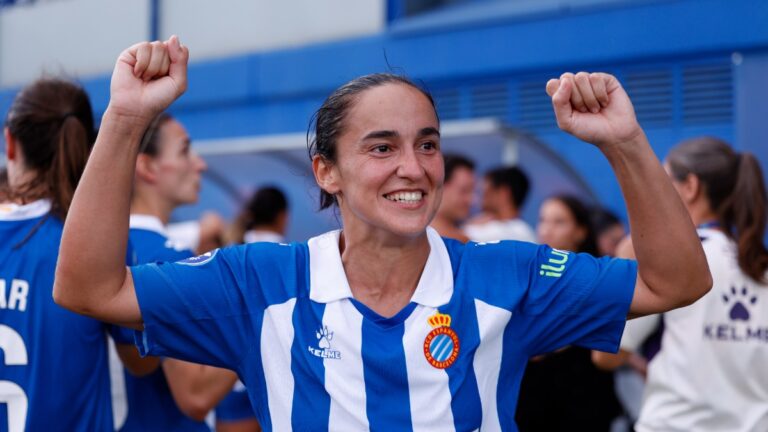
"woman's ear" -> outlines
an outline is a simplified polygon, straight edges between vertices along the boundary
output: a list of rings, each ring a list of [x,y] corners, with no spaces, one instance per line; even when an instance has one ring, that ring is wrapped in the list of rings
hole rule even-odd
[[[317,154],[313,157],[312,164],[313,172],[317,183],[320,188],[326,192],[333,195],[337,194],[340,191],[338,170],[336,166]]]
[[[17,159],[17,145],[15,139],[11,136],[8,126],[3,129],[4,140],[5,142],[5,148],[7,160],[11,161]]]
[[[135,174],[136,178],[148,183],[152,184],[156,182],[157,178],[157,174],[155,165],[153,157],[143,153],[138,155],[137,159],[136,164]]]
[[[700,180],[696,175],[689,173],[683,181],[678,183],[680,184],[679,190],[681,197],[686,204],[691,204],[702,196],[703,196],[702,184]]]

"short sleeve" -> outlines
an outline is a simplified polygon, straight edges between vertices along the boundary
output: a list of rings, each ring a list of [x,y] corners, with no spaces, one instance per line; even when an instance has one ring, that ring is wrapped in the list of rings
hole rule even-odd
[[[524,277],[527,290],[519,306],[519,321],[531,355],[546,353],[570,345],[576,345],[591,349],[612,352],[617,351],[633,296],[637,275],[637,266],[635,261],[611,258],[596,258],[590,255],[563,251],[539,245],[530,257],[518,257],[525,269],[520,269],[517,274]]]
[[[250,279],[246,253],[243,248],[238,247],[218,250],[175,263],[157,263],[132,267],[131,271],[144,324],[144,330],[135,332],[136,343],[142,355],[166,356],[189,361],[234,369],[249,350],[254,340],[254,330],[263,307],[260,297],[250,292],[259,289],[258,282],[250,285],[246,282]]]

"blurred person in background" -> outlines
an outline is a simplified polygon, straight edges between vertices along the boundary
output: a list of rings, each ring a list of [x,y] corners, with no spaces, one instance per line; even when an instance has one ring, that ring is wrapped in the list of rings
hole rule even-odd
[[[617,346],[627,317],[665,311],[694,301],[709,290],[710,279],[697,234],[636,119],[631,103],[615,77],[600,73],[565,74],[546,83],[560,128],[595,144],[615,166],[635,231],[652,233],[635,238],[639,263],[559,251],[522,241],[467,245],[441,237],[429,226],[441,199],[444,169],[440,146],[439,121],[432,98],[408,79],[390,74],[371,74],[348,82],[329,95],[317,112],[309,147],[314,175],[321,192],[321,209],[338,205],[343,227],[299,244],[258,243],[225,248],[180,262],[149,264],[126,268],[122,262],[128,234],[129,192],[141,133],[153,118],[186,90],[188,51],[174,36],[165,42],[139,43],[121,52],[112,77],[112,93],[99,136],[65,226],[54,289],[55,301],[71,309],[136,328],[140,350],[149,354],[178,356],[238,370],[248,388],[260,422],[269,430],[477,430],[515,430],[514,413],[518,386],[528,358],[574,344],[610,351]],[[95,234],[85,239],[75,234],[85,231]]]
[[[644,386],[646,361],[643,357],[634,356],[622,367],[603,368],[601,364],[595,363],[599,368],[613,372],[615,393],[624,412],[613,424],[611,430],[615,432],[630,431],[638,417],[642,401]],[[613,212],[601,207],[595,207],[590,212],[590,218],[595,231],[597,248],[600,256],[616,256],[617,248],[626,235],[625,228],[621,221]],[[647,341],[647,352],[654,352],[654,347],[658,340],[658,334],[654,334],[652,340]],[[595,350],[592,354],[593,360],[604,353]],[[633,324],[648,317],[642,317],[634,320]]]
[[[520,218],[520,213],[527,197],[530,186],[529,178],[521,168],[514,167],[501,167],[488,171],[483,178],[482,207],[482,214],[470,221],[464,229],[466,234],[471,241],[482,242],[505,240],[516,240],[530,242],[535,242],[535,233],[528,224]]]
[[[64,221],[95,138],[93,115],[88,95],[77,84],[53,78],[43,78],[25,87],[16,95],[6,116],[3,130],[7,168],[0,190],[0,349],[0,405],[0,431],[92,430],[103,431],[114,429],[110,390],[106,325],[99,321],[72,313],[55,304],[52,297],[54,273]]]
[[[598,369],[591,361],[591,351],[585,347],[570,346],[553,353],[534,358],[529,362],[522,380],[516,420],[521,431],[609,431],[612,423],[621,414],[621,408],[615,395],[612,374]],[[591,224],[589,209],[577,198],[566,194],[545,199],[540,208],[537,230],[539,242],[559,250],[597,255],[595,232]]]
[[[219,213],[209,210],[204,212],[197,220],[193,220],[174,222],[167,224],[166,231],[168,237],[176,246],[184,249],[191,250],[197,255],[207,252],[225,245],[226,223]]]
[[[768,339],[764,330],[768,328],[768,255],[764,242],[767,213],[765,179],[756,158],[748,152],[740,153],[718,138],[699,137],[680,143],[669,152],[664,165],[698,230],[714,281],[713,289],[695,304],[663,314],[662,348],[649,364],[644,401],[636,427],[638,431],[678,430],[755,432],[768,430]],[[662,321],[660,314],[629,322],[621,344],[623,350],[617,355],[603,354],[595,360],[608,367],[614,367],[627,361],[630,355],[638,352],[638,346]],[[623,256],[634,257],[633,245],[628,240]]]
[[[136,161],[131,206],[129,238],[132,265],[162,261],[171,262],[195,256],[192,251],[178,246],[167,237],[166,226],[173,210],[180,205],[195,203],[198,198],[202,173],[207,165],[191,148],[191,141],[183,125],[165,112],[153,119],[142,138],[139,156]],[[211,430],[204,421],[205,417],[232,388],[237,378],[232,371],[166,358],[160,359],[147,357],[146,362],[155,359],[155,369],[138,376],[127,370],[125,375],[128,404],[128,415],[121,431],[163,430],[206,431]],[[118,352],[125,361],[138,355],[132,330],[115,327],[112,333],[118,347]]]
[[[287,198],[281,189],[273,186],[267,186],[256,190],[233,224],[230,231],[230,243],[238,244],[243,243],[267,242],[280,243],[284,241],[289,219],[289,207]]]
[[[597,251],[600,256],[616,256],[616,248],[626,235],[626,231],[624,226],[620,219],[612,212],[602,207],[597,207],[591,210],[590,218],[593,227],[595,231]]]
[[[470,241],[461,228],[461,224],[465,222],[469,216],[474,199],[475,185],[475,164],[469,158],[456,154],[443,154],[445,173],[442,200],[431,225],[441,236],[455,239],[464,242]]]

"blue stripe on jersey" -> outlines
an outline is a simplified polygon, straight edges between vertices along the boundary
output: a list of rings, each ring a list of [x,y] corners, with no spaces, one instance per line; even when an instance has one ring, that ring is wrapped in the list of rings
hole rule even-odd
[[[291,369],[294,379],[294,391],[291,418],[292,430],[299,431],[309,430],[316,431],[328,430],[327,420],[330,414],[330,398],[324,386],[325,378],[325,371],[322,358],[312,355],[309,351],[309,347],[318,347],[317,333],[322,327],[322,319],[325,308],[325,304],[313,302],[307,297],[302,297],[297,299],[293,314],[294,340],[291,349]]]
[[[261,357],[258,352],[254,355],[252,350],[243,360],[236,371],[240,379],[244,383],[248,383],[248,389],[247,394],[254,411],[262,429],[266,432],[270,431],[271,420],[267,399],[267,388],[264,373],[264,366]],[[257,324],[254,333],[257,339],[253,341],[254,346],[259,346],[261,342],[263,321],[264,312],[259,313],[255,313],[253,317],[253,322]],[[246,362],[249,367],[245,367]]]
[[[451,403],[456,431],[475,430],[481,428],[481,403],[473,363],[475,351],[479,345],[480,339],[476,311],[472,306],[474,302],[466,297],[466,293],[455,291],[452,299],[448,305],[440,308],[440,312],[450,315],[452,319],[451,327],[457,333],[459,340],[459,355],[456,362],[445,370],[449,377],[449,388],[452,396]]]
[[[362,355],[365,384],[367,415],[371,431],[412,431],[409,389],[405,356],[403,345],[404,329],[404,321],[416,307],[416,303],[411,303],[392,318],[383,318],[359,302],[352,300],[353,304],[365,317],[362,326]]]
[[[521,343],[520,336],[527,330],[519,325],[509,324],[504,330],[503,340],[504,346],[501,362],[507,373],[502,373],[499,377],[497,397],[498,417],[502,430],[518,431],[515,416],[516,411],[506,407],[517,407],[521,382],[528,360],[527,346]]]

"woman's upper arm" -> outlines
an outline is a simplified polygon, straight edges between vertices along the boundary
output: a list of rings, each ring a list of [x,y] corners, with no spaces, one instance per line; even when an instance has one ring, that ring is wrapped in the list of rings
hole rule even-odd
[[[125,276],[122,285],[113,298],[106,303],[101,311],[103,316],[95,318],[121,326],[139,330],[143,329],[143,321],[135,289],[132,273],[127,266],[125,269]]]

